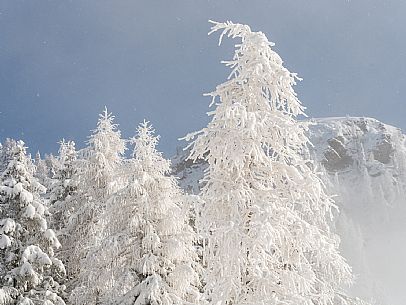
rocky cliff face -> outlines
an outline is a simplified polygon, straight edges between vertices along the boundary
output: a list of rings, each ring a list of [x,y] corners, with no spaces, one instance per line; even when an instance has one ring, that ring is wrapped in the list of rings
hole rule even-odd
[[[309,130],[309,137],[313,146],[309,147],[306,157],[313,160],[329,193],[335,196],[335,201],[341,211],[335,219],[333,226],[342,239],[342,253],[352,265],[358,280],[352,289],[352,293],[381,304],[401,305],[406,304],[406,294],[404,290],[404,279],[403,275],[406,271],[406,136],[398,129],[370,118],[347,118],[314,119]],[[182,187],[190,193],[198,193],[199,182],[207,165],[202,161],[194,163],[186,159],[187,153],[179,148],[177,155],[173,158],[173,167]]]

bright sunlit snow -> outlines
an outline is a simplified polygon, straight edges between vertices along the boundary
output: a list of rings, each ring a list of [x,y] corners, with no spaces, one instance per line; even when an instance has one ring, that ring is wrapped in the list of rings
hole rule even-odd
[[[356,101],[360,116],[334,116],[329,107],[337,101],[337,79],[327,86],[321,81],[308,88],[315,94],[326,92],[315,113],[328,114],[323,118],[311,118],[297,86],[302,79],[284,57],[285,50],[270,40],[269,28],[260,30],[243,23],[209,21],[208,35],[218,41],[218,46],[211,40],[197,42],[186,34],[190,29],[197,38],[202,32],[187,25],[181,31],[171,23],[160,24],[162,6],[153,10],[157,36],[151,34],[148,24],[139,19],[133,39],[144,37],[135,48],[127,49],[142,66],[135,80],[122,71],[132,69],[131,63],[115,67],[121,74],[99,88],[106,104],[97,118],[96,111],[88,138],[45,127],[44,137],[60,137],[58,153],[47,152],[49,145],[44,141],[44,152],[31,153],[24,131],[26,121],[12,125],[6,118],[1,128],[0,161],[0,305],[405,305],[404,276],[406,266],[406,137],[400,129],[363,115],[371,114],[360,97],[362,92],[384,93],[386,102],[397,85],[393,82],[383,91],[367,80],[368,86],[347,86],[351,99],[342,101],[343,105]],[[57,30],[59,41],[68,40],[59,24],[68,24],[86,37],[86,30],[67,16],[63,22],[44,27],[24,44],[24,52],[18,52],[8,36],[0,51],[0,64],[8,53],[11,67],[21,71],[21,78],[4,71],[8,82],[23,84],[36,77],[18,64],[17,56],[40,66],[43,62],[58,62],[58,75],[73,73],[61,63],[69,56],[75,69],[89,70],[92,56],[111,49],[100,48],[83,59],[73,39],[63,56],[47,53],[57,40],[38,38],[45,29]],[[81,96],[74,119],[39,111],[43,94],[35,87],[33,108],[2,103],[3,111],[17,116],[28,111],[30,119],[41,113],[41,123],[56,120],[60,126],[79,126],[80,118],[90,109],[93,86],[80,77],[74,80],[85,87],[73,94],[74,81],[67,81],[57,90],[68,97]],[[214,68],[210,70],[210,87],[202,79],[204,51],[198,58],[185,47],[184,62],[176,60],[170,50],[171,43],[180,44],[180,37],[199,46],[209,47],[225,53],[217,58],[228,73],[228,77]],[[117,86],[125,91],[127,83],[134,91],[138,102],[125,109],[124,122],[133,119],[133,136],[129,137],[111,111],[120,96],[113,93]],[[315,74],[329,52],[312,56],[317,41],[305,44],[290,38],[290,46]],[[124,26],[116,12],[123,8],[118,4],[106,11],[117,19],[112,36],[109,21],[101,18],[97,26],[106,29],[98,39],[113,47]],[[197,106],[197,98],[182,106],[173,100],[185,100],[187,90],[205,92],[206,104]],[[195,67],[181,86],[170,85],[191,58]],[[25,9],[7,1],[0,5],[0,26],[14,8],[18,12]],[[40,53],[47,59],[39,61],[29,51],[34,41],[40,41]],[[179,148],[171,159],[165,157],[160,145]],[[194,16],[179,14],[185,8],[175,1],[171,5],[179,10],[176,23]],[[372,63],[380,67],[391,64],[390,59],[383,56]],[[93,72],[98,75],[110,58],[106,56]],[[99,44],[84,38],[80,50]],[[52,106],[68,104],[56,94]],[[151,102],[157,92],[164,95],[159,105]],[[291,14],[285,14],[282,23],[291,28]],[[376,32],[376,48],[387,41]],[[346,57],[360,61],[365,55],[348,53]],[[19,94],[17,100],[25,100],[25,92],[10,85]],[[41,137],[34,128],[26,133],[37,140]],[[300,5],[286,1],[291,13]],[[357,30],[340,29],[343,35],[350,36]],[[334,73],[321,76],[328,84]],[[316,17],[328,19],[329,14],[319,12]],[[384,103],[385,112],[398,112]],[[51,73],[48,79],[50,88],[56,75]],[[281,27],[275,27],[275,38],[280,37]],[[167,128],[155,128],[165,121],[170,123]],[[28,4],[35,16],[41,6],[33,7]],[[187,127],[180,136],[178,127],[183,124]],[[227,10],[242,10],[236,3]],[[146,72],[147,67],[155,70],[153,77]],[[382,81],[389,77],[380,69]],[[136,82],[140,79],[147,80],[142,87]],[[19,30],[14,29],[14,35],[19,42]],[[10,125],[22,130],[9,132]],[[351,73],[339,79],[349,81]],[[153,120],[141,119],[152,113]],[[312,31],[307,23],[300,28]],[[86,8],[77,12],[86,15]]]

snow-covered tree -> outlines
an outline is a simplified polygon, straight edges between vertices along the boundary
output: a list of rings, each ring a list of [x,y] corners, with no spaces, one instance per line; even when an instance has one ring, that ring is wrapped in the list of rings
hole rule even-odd
[[[77,191],[77,182],[76,178],[77,170],[77,166],[76,162],[77,158],[77,153],[75,147],[75,143],[72,141],[65,141],[64,139],[59,143],[60,145],[58,159],[60,165],[53,178],[54,181],[51,187],[49,198],[54,226],[52,226],[58,230],[64,230],[66,227],[70,216],[73,211],[73,205],[72,200],[77,198],[74,197]]]
[[[35,156],[34,160],[35,170],[34,175],[42,185],[49,185],[50,180],[49,173],[49,169],[47,166],[46,161],[41,158],[41,155],[39,151],[38,151]]]
[[[90,250],[98,246],[102,237],[103,227],[104,223],[100,222],[100,217],[104,210],[106,205],[106,200],[116,191],[121,187],[121,179],[119,174],[125,149],[125,141],[121,138],[121,134],[118,129],[118,125],[113,122],[114,118],[106,109],[99,117],[97,127],[93,132],[88,141],[88,146],[83,153],[83,159],[77,160],[78,167],[76,177],[78,190],[75,196],[73,209],[73,213],[69,218],[68,225],[66,229],[67,239],[66,238],[67,248],[71,249],[69,255],[69,260],[67,264],[69,274],[72,279],[69,289],[76,287],[78,289],[87,288],[93,284],[88,279],[93,276],[85,271],[87,262],[86,258]]]
[[[58,281],[65,276],[65,268],[61,261],[54,256],[54,249],[59,248],[60,244],[53,230],[48,227],[46,217],[48,210],[39,194],[46,190],[33,175],[34,171],[34,166],[26,154],[26,149],[22,141],[9,140],[7,144],[5,160],[8,160],[7,166],[1,174],[0,179],[0,247],[2,255],[0,257],[0,304],[35,305],[39,304],[56,305],[61,305],[65,304],[61,296],[65,287],[59,285]]]
[[[121,133],[118,129],[118,124],[114,124],[114,116],[106,109],[99,116],[97,127],[93,132],[89,139],[87,148],[84,154],[84,158],[81,183],[86,190],[89,196],[97,198],[106,199],[120,187],[120,177],[115,172],[117,168],[121,165],[126,148],[125,141],[121,137]]]
[[[88,272],[94,276],[90,280],[92,286],[79,292],[73,297],[82,299],[81,304],[93,304],[91,299],[82,300],[90,293],[89,288],[104,292],[100,304],[147,305],[198,304],[200,297],[200,284],[199,277],[200,267],[194,244],[196,235],[189,224],[189,215],[188,196],[181,192],[174,177],[170,176],[170,161],[164,159],[161,153],[156,150],[158,140],[149,124],[144,121],[137,130],[139,136],[133,140],[135,145],[133,158],[127,161],[126,166],[127,185],[111,197],[105,214],[107,238],[88,260],[88,267],[95,269],[99,272]]]
[[[247,25],[213,22],[212,32],[221,31],[220,42],[224,35],[242,40],[237,44],[233,60],[223,62],[232,69],[229,79],[209,94],[216,108],[208,114],[213,118],[206,128],[187,136],[186,140],[193,140],[190,159],[205,159],[208,163],[201,195],[204,204],[201,211],[200,227],[206,239],[204,251],[206,292],[210,304],[222,305],[254,304],[331,305],[356,303],[361,301],[347,297],[342,291],[341,286],[352,282],[351,269],[338,251],[339,237],[331,232],[328,223],[334,205],[316,174],[310,161],[303,158],[303,152],[309,143],[305,133],[307,126],[295,119],[305,111],[293,88],[298,78],[283,66],[283,62],[263,33],[251,31]]]
[[[51,189],[55,181],[53,179],[56,174],[59,170],[61,166],[59,159],[52,154],[45,154],[44,159],[42,159],[39,151],[35,154],[34,161],[35,169],[34,176],[42,185],[46,187],[48,191]],[[47,196],[50,194],[48,193],[45,195]]]
[[[12,150],[15,145],[15,140],[8,138],[7,137],[3,145],[2,143],[0,154],[0,171],[3,172],[7,167],[11,157],[12,157]]]

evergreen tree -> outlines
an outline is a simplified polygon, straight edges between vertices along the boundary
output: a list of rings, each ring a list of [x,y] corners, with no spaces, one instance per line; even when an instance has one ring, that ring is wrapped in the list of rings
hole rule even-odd
[[[63,139],[59,144],[60,144],[58,159],[60,165],[53,178],[54,182],[51,187],[49,199],[52,210],[52,212],[54,227],[58,230],[64,230],[68,224],[68,220],[72,212],[73,205],[72,201],[77,191],[77,183],[76,179],[77,169],[77,153],[75,148],[75,144],[72,140],[67,142]]]
[[[97,271],[86,271],[94,276],[89,280],[93,285],[89,288],[105,292],[101,304],[124,304],[128,305],[139,304],[161,304],[165,305],[180,304],[197,304],[200,298],[200,284],[199,277],[200,267],[194,244],[197,236],[189,224],[189,215],[188,196],[181,192],[174,177],[170,176],[170,161],[164,159],[161,153],[156,150],[158,139],[153,133],[152,127],[145,122],[138,127],[138,137],[134,140],[135,146],[133,158],[127,161],[125,176],[128,184],[112,196],[104,217],[106,224],[107,238],[88,260],[87,267]],[[75,297],[84,298],[89,291],[83,290]],[[93,303],[87,299],[80,304],[88,304]]]
[[[48,210],[39,194],[46,190],[33,175],[34,167],[31,161],[26,155],[26,149],[22,141],[7,140],[4,159],[8,160],[7,166],[2,173],[0,179],[0,248],[2,254],[0,258],[0,304],[37,305],[43,304],[52,305],[61,305],[65,304],[61,297],[64,287],[57,284],[65,275],[64,266],[60,260],[54,257],[54,249],[59,248],[60,244],[53,230],[48,228],[46,217]]]
[[[206,239],[204,258],[206,265],[206,292],[210,304],[222,305],[255,304],[329,305],[356,303],[361,301],[348,298],[341,290],[341,286],[352,282],[351,269],[338,251],[339,238],[330,231],[328,218],[334,205],[316,174],[310,161],[302,157],[308,141],[305,133],[307,126],[296,121],[296,117],[304,114],[302,106],[293,88],[297,76],[286,69],[281,59],[263,33],[253,32],[245,25],[213,22],[212,32],[221,31],[220,42],[224,34],[234,38],[241,38],[241,44],[237,44],[234,59],[225,62],[232,70],[228,81],[220,85],[210,94],[216,107],[209,115],[213,118],[206,128],[187,136],[188,140],[194,139],[190,158],[194,160],[201,158],[208,162],[208,169],[205,174],[201,194],[204,203],[201,213],[201,229]]]
[[[4,143],[1,147],[0,162],[0,172],[3,172],[7,167],[11,157],[12,157],[12,150],[15,145],[15,140],[8,138],[7,137]]]
[[[76,292],[84,289],[90,293],[92,284],[89,280],[93,275],[86,272],[88,266],[86,266],[88,253],[98,246],[103,237],[102,235],[104,223],[100,222],[100,217],[105,209],[107,199],[116,191],[122,187],[119,174],[125,149],[125,141],[121,138],[121,134],[118,129],[118,125],[113,122],[114,118],[106,109],[100,116],[96,128],[90,137],[88,142],[88,146],[83,153],[83,158],[78,161],[78,171],[76,175],[78,190],[74,200],[73,212],[68,221],[66,245],[71,250],[69,254],[68,270],[72,278],[69,289],[76,289],[73,295],[77,294]],[[99,292],[93,296],[97,301]],[[74,304],[79,304],[76,299],[72,299]],[[86,304],[97,304],[90,302]]]
[[[42,160],[40,152],[38,151],[35,156],[34,160],[35,170],[34,175],[42,185],[49,185],[50,178],[49,175],[49,170],[46,164],[45,160]]]
[[[55,181],[54,178],[61,166],[61,165],[57,157],[52,154],[46,154],[43,160],[41,159],[39,154],[35,157],[35,162],[36,170],[35,175],[38,179],[41,184],[45,186],[47,190],[50,190]],[[49,197],[49,192],[47,192],[46,196]]]
[[[75,149],[75,143],[72,141],[65,142],[63,139],[60,143],[57,160],[58,160],[59,166],[53,178],[53,182],[51,186],[48,194],[50,206],[52,227],[55,228],[58,238],[63,246],[57,253],[58,256],[67,267],[67,277],[64,279],[67,286],[66,292],[69,294],[72,288],[71,283],[75,275],[70,268],[71,254],[76,244],[72,242],[71,234],[69,224],[69,220],[77,207],[78,203],[83,203],[83,197],[77,196],[78,191],[77,182],[78,184],[77,165],[77,153]]]

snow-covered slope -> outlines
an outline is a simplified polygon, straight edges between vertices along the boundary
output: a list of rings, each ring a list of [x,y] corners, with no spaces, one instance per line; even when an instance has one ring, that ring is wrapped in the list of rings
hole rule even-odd
[[[406,138],[399,129],[370,118],[347,118],[314,119],[309,131],[309,136],[314,146],[309,148],[308,157],[315,161],[330,194],[336,194],[335,199],[341,213],[336,217],[334,226],[342,238],[342,253],[349,260],[357,277],[357,281],[352,290],[356,295],[383,305],[406,305],[406,295],[404,275],[406,271]],[[202,176],[206,165],[202,162],[185,161],[187,153],[180,148],[177,155],[173,159],[173,168],[183,188],[189,192],[198,193],[198,181]]]

